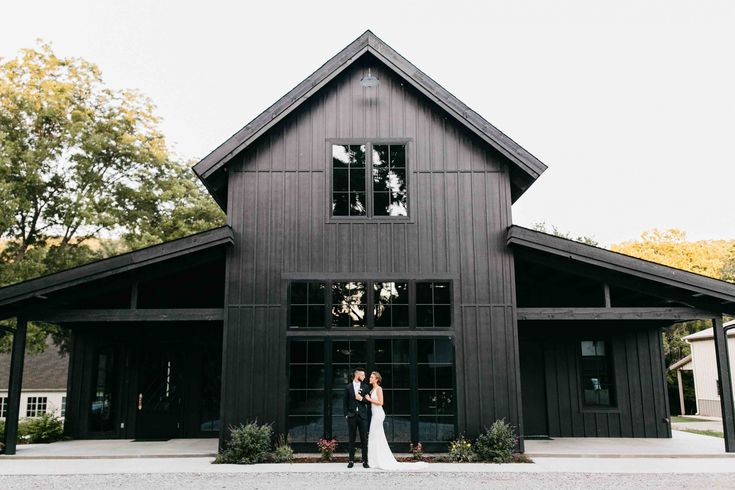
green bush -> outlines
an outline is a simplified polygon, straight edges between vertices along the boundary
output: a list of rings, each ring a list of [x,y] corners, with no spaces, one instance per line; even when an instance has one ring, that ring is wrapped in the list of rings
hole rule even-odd
[[[495,463],[508,463],[512,461],[512,456],[517,442],[517,438],[513,427],[502,419],[494,422],[491,427],[478,437],[475,447],[478,457],[484,461],[491,461]]]
[[[449,460],[455,462],[472,462],[475,458],[475,454],[471,443],[462,435],[461,435],[451,442],[449,448]]]
[[[242,464],[251,464],[260,463],[266,460],[268,456],[271,444],[272,432],[272,427],[268,424],[258,425],[256,421],[248,424],[230,427],[230,438],[223,452],[215,461],[215,463]]]
[[[285,436],[281,434],[278,438],[276,444],[272,457],[272,460],[276,463],[292,463],[294,459],[294,452],[287,440]]]
[[[52,413],[45,413],[38,417],[26,419],[20,424],[18,433],[19,438],[27,435],[30,443],[50,443],[63,439],[63,423],[61,419]]]

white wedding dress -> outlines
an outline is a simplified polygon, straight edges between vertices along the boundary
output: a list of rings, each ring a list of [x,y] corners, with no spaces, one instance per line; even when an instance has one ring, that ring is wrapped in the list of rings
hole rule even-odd
[[[385,435],[383,423],[385,419],[385,413],[382,406],[371,403],[372,407],[372,416],[369,429],[368,444],[368,460],[371,468],[396,471],[407,471],[428,467],[428,463],[424,462],[407,463],[397,462],[390,449]],[[370,392],[371,399],[376,399],[375,389]]]

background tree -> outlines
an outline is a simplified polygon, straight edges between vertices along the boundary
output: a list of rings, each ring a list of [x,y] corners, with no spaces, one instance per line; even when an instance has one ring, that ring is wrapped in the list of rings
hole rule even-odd
[[[554,225],[547,226],[546,222],[538,222],[533,225],[531,229],[563,238],[580,242],[588,245],[599,246],[599,242],[593,238],[589,236],[580,235],[575,238],[573,236],[570,232],[563,232]]]
[[[0,286],[74,266],[113,254],[175,238],[223,224],[225,215],[203,189],[187,166],[173,158],[160,131],[152,102],[136,91],[111,89],[105,85],[98,66],[79,58],[59,58],[47,43],[32,49],[23,49],[16,58],[0,63],[0,191],[3,201],[0,214]],[[100,236],[116,238],[99,241]]]

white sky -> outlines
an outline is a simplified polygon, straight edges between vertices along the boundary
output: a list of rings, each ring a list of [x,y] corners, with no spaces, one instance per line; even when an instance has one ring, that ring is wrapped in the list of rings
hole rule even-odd
[[[83,57],[98,64],[111,87],[139,89],[157,104],[164,134],[181,157],[200,159],[368,28],[550,167],[513,208],[514,222],[526,226],[542,220],[565,231],[593,236],[606,245],[637,237],[645,229],[677,227],[687,231],[690,239],[735,238],[735,164],[732,145],[735,128],[735,1],[518,1],[317,1],[207,2],[162,1],[13,1],[0,9],[0,57],[13,57],[20,48],[33,46],[37,37],[52,43],[58,55]]]

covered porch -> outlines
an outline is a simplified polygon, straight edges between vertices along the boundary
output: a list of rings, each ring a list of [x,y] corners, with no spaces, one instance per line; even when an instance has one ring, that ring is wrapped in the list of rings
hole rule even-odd
[[[585,446],[604,443],[609,437],[623,440],[643,438],[687,438],[692,434],[672,435],[661,331],[675,323],[692,320],[707,320],[714,328],[719,381],[723,395],[721,396],[725,452],[735,452],[735,417],[723,314],[735,314],[735,285],[513,225],[508,231],[507,242],[514,252],[522,400],[522,432],[528,453],[547,446],[562,447],[558,441]],[[640,441],[632,445],[643,447],[657,443]],[[724,441],[713,438],[716,445],[722,450]]]
[[[133,455],[139,448],[151,448],[140,441],[153,439],[161,443],[176,438],[209,438],[215,445],[219,434],[219,411],[224,291],[225,247],[234,241],[231,229],[225,226],[27,281],[0,289],[0,318],[17,318],[16,327],[9,333],[13,335],[4,448],[5,455],[15,454],[27,330],[30,321],[58,324],[67,334],[70,361],[64,434],[75,439],[136,439],[128,447]],[[94,448],[94,444],[73,441],[48,445],[55,450],[72,450],[77,447]],[[22,446],[21,451],[33,450]]]

